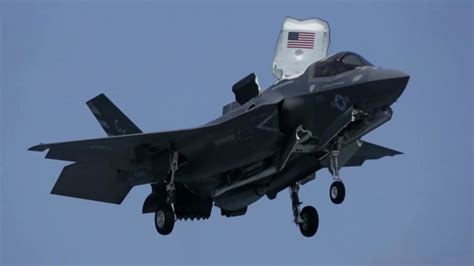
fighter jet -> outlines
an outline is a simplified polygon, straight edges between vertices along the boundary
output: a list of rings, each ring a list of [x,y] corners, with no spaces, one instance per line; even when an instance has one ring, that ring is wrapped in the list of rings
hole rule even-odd
[[[302,207],[298,194],[301,185],[315,179],[316,171],[328,169],[334,180],[329,190],[330,200],[335,204],[341,204],[345,197],[345,188],[339,173],[342,167],[360,166],[366,161],[402,153],[360,139],[392,118],[392,107],[405,89],[410,76],[400,71],[377,68],[359,54],[351,52],[340,52],[328,57],[329,29],[328,23],[320,19],[300,20],[287,18],[280,33],[273,63],[273,73],[279,79],[265,90],[261,90],[255,74],[248,75],[231,86],[236,100],[224,106],[222,116],[196,128],[145,134],[102,93],[86,103],[109,137],[38,145],[28,149],[34,151],[47,151],[46,158],[73,162],[64,168],[51,192],[55,194],[109,203],[120,204],[134,186],[151,184],[151,192],[144,202],[142,213],[155,213],[154,222],[157,232],[165,236],[171,233],[177,220],[209,219],[214,204],[224,217],[232,217],[246,214],[248,206],[265,196],[273,200],[281,190],[289,189],[294,221],[304,236],[311,237],[317,232],[319,221],[317,210],[311,206]]]

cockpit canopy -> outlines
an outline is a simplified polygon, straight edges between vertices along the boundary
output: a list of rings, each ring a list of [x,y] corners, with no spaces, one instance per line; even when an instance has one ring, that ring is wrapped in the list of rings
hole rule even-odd
[[[316,62],[311,66],[312,71],[311,72],[313,78],[327,77],[332,76],[355,69],[362,66],[373,66],[371,63],[361,56],[355,53],[351,52],[341,52],[334,55],[327,57]]]

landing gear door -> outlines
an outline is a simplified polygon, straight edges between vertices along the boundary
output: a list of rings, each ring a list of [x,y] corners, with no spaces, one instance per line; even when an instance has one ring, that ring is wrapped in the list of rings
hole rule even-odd
[[[307,68],[311,64],[327,56],[329,44],[329,36],[330,32],[328,23],[324,20],[318,19],[299,20],[288,17],[284,21],[277,43],[273,61],[273,73],[279,80],[284,79],[292,79],[302,74]]]

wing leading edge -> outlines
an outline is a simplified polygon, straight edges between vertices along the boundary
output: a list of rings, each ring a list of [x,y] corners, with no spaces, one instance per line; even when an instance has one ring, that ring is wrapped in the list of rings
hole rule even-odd
[[[49,149],[46,158],[60,160],[76,162],[107,161],[116,161],[123,162],[131,160],[134,158],[136,148],[144,145],[149,148],[160,149],[172,148],[179,151],[192,150],[194,146],[201,144],[206,141],[202,138],[205,137],[210,127],[203,127],[199,128],[174,131],[140,134],[135,134],[74,141],[45,144],[39,144],[28,149],[31,151],[44,151]],[[195,141],[185,141],[191,139]]]

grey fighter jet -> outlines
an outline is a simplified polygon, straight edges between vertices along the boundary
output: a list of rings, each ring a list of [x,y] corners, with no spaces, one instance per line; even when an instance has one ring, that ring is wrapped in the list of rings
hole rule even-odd
[[[212,206],[217,206],[223,216],[230,217],[244,215],[250,205],[265,196],[273,200],[281,190],[289,189],[294,220],[305,237],[313,236],[318,229],[319,219],[316,208],[309,206],[300,209],[301,203],[298,194],[300,186],[315,178],[315,172],[324,168],[328,169],[334,179],[329,191],[330,200],[335,204],[343,203],[345,191],[339,172],[342,167],[361,166],[365,161],[400,154],[400,152],[360,140],[363,136],[390,120],[392,116],[391,106],[403,92],[410,76],[402,72],[377,68],[360,55],[350,52],[341,52],[312,63],[295,78],[283,78],[262,92],[253,73],[234,84],[232,89],[236,101],[224,106],[222,116],[200,127],[189,129],[145,134],[102,93],[86,103],[109,137],[39,145],[29,148],[33,151],[48,151],[46,158],[69,161],[73,163],[64,168],[52,190],[53,194],[111,203],[120,204],[135,185],[151,184],[151,192],[144,202],[142,212],[155,214],[155,227],[159,234],[166,235],[171,234],[176,220],[187,219],[206,219],[210,217]],[[299,39],[292,31],[283,40]],[[297,44],[290,49],[311,49]]]

